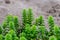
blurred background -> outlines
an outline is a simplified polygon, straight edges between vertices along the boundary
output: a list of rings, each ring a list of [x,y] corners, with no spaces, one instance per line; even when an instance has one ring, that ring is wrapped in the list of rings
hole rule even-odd
[[[22,10],[24,9],[27,9],[28,11],[28,8],[32,8],[34,17],[36,18],[40,16],[41,14],[44,18],[46,26],[47,24],[47,18],[50,14],[51,15],[54,17],[55,21],[56,24],[59,25],[60,25],[60,0],[0,0],[0,25],[2,23],[5,18],[8,14],[17,15],[19,17],[20,23],[21,21],[22,16],[21,18],[22,14]]]

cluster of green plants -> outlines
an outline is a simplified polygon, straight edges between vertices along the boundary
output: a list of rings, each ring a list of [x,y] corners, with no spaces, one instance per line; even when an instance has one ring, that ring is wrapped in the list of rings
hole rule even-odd
[[[20,25],[19,21],[18,16],[8,15],[7,16],[3,22],[0,26],[0,40],[60,40],[60,27],[55,24],[54,22],[54,18],[51,16],[48,17],[48,24],[49,26],[48,27],[49,29],[46,28],[43,16],[39,16],[39,17],[35,19],[35,22],[34,19],[33,13],[31,8],[27,9],[29,10],[23,9],[22,14],[22,25]],[[33,22],[34,20],[34,24]]]

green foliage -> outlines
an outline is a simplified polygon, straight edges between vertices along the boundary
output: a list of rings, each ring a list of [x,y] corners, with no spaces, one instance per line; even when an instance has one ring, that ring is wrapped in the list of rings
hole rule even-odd
[[[53,30],[54,34],[58,34],[60,31],[59,27],[55,25],[53,28]]]
[[[60,40],[60,31],[59,27],[55,25],[53,29],[54,36],[55,35],[58,39],[59,40]]]
[[[31,31],[31,29],[29,24],[27,24],[26,23],[25,28],[23,32],[26,34],[26,38],[30,39],[30,36],[29,38]]]
[[[45,28],[44,26],[40,26],[39,28],[41,29],[39,31],[42,33],[40,34],[45,34],[46,29]]]
[[[13,30],[11,30],[7,33],[10,34],[13,36],[16,36],[16,32]]]
[[[4,35],[0,34],[0,40],[3,40],[3,36]]]
[[[19,38],[21,39],[19,40],[27,40],[24,36]]]
[[[16,30],[19,28],[19,24],[18,17],[16,16],[14,16],[14,23]]]
[[[23,18],[22,21],[23,19],[23,25],[27,24],[27,23],[31,25],[33,20],[33,16],[32,9],[30,7],[27,12],[25,8],[23,11],[23,16],[22,14]]]
[[[58,39],[54,36],[50,36],[49,39],[50,40],[56,40]]]
[[[40,16],[39,19],[39,24],[40,26],[44,26],[44,21],[43,16]]]
[[[33,13],[31,8],[29,8],[28,11],[28,17],[27,15],[28,24],[30,24],[31,26],[33,19]]]
[[[43,16],[40,16],[40,17],[36,19],[36,23],[34,23],[38,26],[39,25],[40,26],[44,26],[44,21]]]
[[[8,15],[6,18],[7,23],[10,23],[8,22],[13,21],[13,16],[12,15]]]
[[[10,30],[12,30],[16,31],[15,27],[14,22],[10,21],[9,24]]]
[[[10,34],[12,36],[12,40],[16,40],[15,39],[17,36],[14,30],[11,30],[7,33]]]
[[[27,24],[25,26],[25,31],[26,33],[30,33],[31,31],[30,26],[31,25]]]
[[[22,34],[21,32],[19,36],[22,37],[22,36],[26,37],[26,33],[24,32],[22,32]]]
[[[16,36],[14,40],[19,40],[18,36],[17,38]]]
[[[46,26],[44,22],[43,16],[41,16],[37,18],[36,21],[33,22],[33,20],[34,18],[33,18],[33,12],[32,12],[32,9],[30,8],[27,11],[26,9],[23,9],[23,13],[22,13],[22,16],[23,18],[22,18],[22,25],[21,24],[19,24],[19,19],[18,19],[18,16],[8,15],[0,27],[0,40],[60,40],[60,27],[56,25],[55,25],[55,23],[54,23],[54,18],[51,16],[48,17],[48,24],[49,25],[48,28],[46,29],[45,25]],[[54,36],[52,36],[53,34]],[[34,22],[36,22],[34,23]],[[34,24],[35,24],[35,25]],[[49,28],[49,29],[48,29]]]
[[[27,13],[25,8],[23,11],[22,17],[24,18],[22,18],[23,22],[23,25],[24,27],[27,22]]]
[[[32,24],[31,31],[31,38],[33,39],[37,37],[37,32],[38,34],[37,30],[37,26],[33,25]]]
[[[46,28],[44,27],[46,26],[40,26],[39,29],[40,35],[40,39],[44,40],[48,40],[48,32]]]
[[[53,35],[53,28],[55,24],[54,23],[54,18],[51,16],[48,17],[48,22],[51,34],[50,32],[50,35]]]
[[[0,34],[4,33],[3,32],[3,29],[1,25],[0,27]]]
[[[7,26],[7,22],[5,20],[2,25],[3,28],[5,29]]]
[[[10,34],[6,34],[5,39],[6,40],[12,40],[12,36]]]
[[[27,24],[26,23],[24,31],[20,34],[20,36],[24,36],[25,37],[29,40],[32,38],[33,39],[35,39],[37,36],[37,27],[34,25],[30,27],[30,26],[31,25]]]
[[[39,25],[39,20],[40,19],[36,18],[35,25],[39,26],[37,25]]]
[[[48,22],[50,27],[54,27],[54,18],[51,16],[48,17]]]

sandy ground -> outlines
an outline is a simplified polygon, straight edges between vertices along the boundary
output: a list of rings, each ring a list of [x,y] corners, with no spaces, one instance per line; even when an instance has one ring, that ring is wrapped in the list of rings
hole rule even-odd
[[[21,21],[22,11],[25,7],[28,11],[28,8],[32,8],[34,15],[35,19],[36,18],[41,15],[45,16],[44,17],[45,23],[47,26],[47,20],[46,20],[49,15],[50,15],[54,16],[55,22],[56,24],[60,25],[60,0],[0,0],[0,25],[4,19],[6,16],[6,15],[10,14],[17,15],[19,17],[20,23]]]

